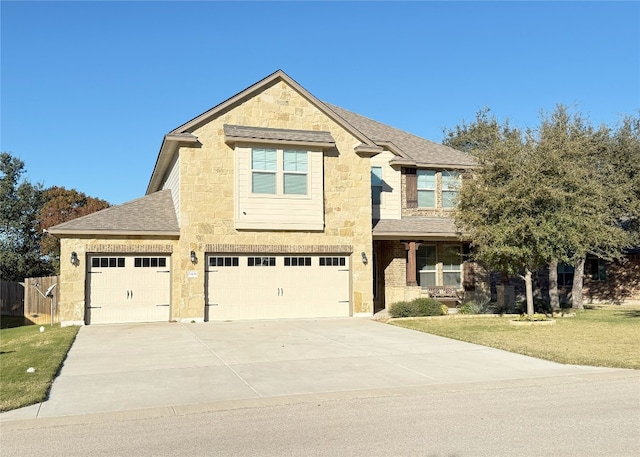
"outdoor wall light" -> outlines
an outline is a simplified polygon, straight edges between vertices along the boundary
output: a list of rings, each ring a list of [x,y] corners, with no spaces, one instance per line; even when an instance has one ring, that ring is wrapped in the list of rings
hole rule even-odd
[[[79,259],[77,254],[74,250],[71,254],[70,260],[71,264],[75,266],[79,265]]]
[[[368,259],[365,252],[363,252],[365,251],[361,252],[362,262],[366,265],[368,263]]]
[[[195,251],[192,250],[190,253],[190,258],[191,262],[195,264],[197,261],[197,257]]]

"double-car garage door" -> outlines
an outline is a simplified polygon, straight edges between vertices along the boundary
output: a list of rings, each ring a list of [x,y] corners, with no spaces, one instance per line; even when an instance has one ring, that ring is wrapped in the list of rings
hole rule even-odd
[[[87,307],[84,321],[91,324],[102,323],[143,322],[170,321],[170,260],[168,256],[146,255],[95,255],[88,258],[88,268]]]
[[[285,318],[332,317],[350,316],[349,257],[342,255],[277,255],[265,254],[245,255],[211,254],[206,256],[206,297],[205,320]]]
[[[205,293],[204,314],[205,320],[225,320],[279,318],[343,317],[350,316],[350,286],[349,257],[344,255],[284,255],[262,254],[246,255],[224,254],[208,254],[205,258]],[[88,257],[86,310],[85,319],[87,324],[169,321],[171,317],[171,273],[169,256],[138,254],[134,255],[98,254]]]

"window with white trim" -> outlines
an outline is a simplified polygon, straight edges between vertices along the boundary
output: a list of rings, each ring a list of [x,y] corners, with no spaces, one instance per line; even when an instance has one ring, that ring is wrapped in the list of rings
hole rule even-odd
[[[263,148],[251,148],[251,193],[256,194],[287,195],[308,195],[308,152],[300,150]]]
[[[456,171],[449,171],[445,170],[441,172],[442,182],[442,208],[452,208],[456,206],[460,187],[460,174]]]
[[[437,279],[436,270],[437,258],[435,245],[422,245],[417,249],[416,260],[417,276],[418,284],[422,287],[435,286]]]
[[[418,207],[432,208],[436,208],[436,172],[433,170],[417,170],[417,183]]]
[[[454,286],[458,288],[462,287],[462,253],[460,245],[443,245],[443,252],[442,262],[443,266],[443,286]]]

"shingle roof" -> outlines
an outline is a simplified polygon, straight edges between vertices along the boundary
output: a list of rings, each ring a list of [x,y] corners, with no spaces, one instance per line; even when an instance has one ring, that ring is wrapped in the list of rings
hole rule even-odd
[[[333,111],[378,144],[383,143],[392,143],[407,157],[414,160],[418,166],[421,164],[457,166],[463,167],[476,165],[474,158],[467,154],[447,146],[436,143],[379,122],[331,104],[324,103]]]
[[[55,235],[78,234],[92,233],[99,234],[142,234],[179,235],[179,227],[170,190],[167,189],[115,206],[51,227],[48,231]]]
[[[395,220],[389,219],[382,219],[375,222],[372,231],[374,236],[411,235],[430,236],[446,236],[455,237],[459,236],[459,232],[452,218],[444,217],[423,217],[413,216]]]
[[[330,132],[322,131],[297,130],[254,127],[246,126],[232,125],[224,124],[224,133],[226,138],[249,138],[261,140],[300,141],[308,143],[336,144]]]

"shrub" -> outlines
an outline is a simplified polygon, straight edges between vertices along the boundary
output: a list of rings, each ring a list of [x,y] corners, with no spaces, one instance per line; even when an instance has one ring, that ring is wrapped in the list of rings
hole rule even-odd
[[[446,305],[442,304],[441,305],[441,314],[443,315],[447,315],[449,313],[449,309]]]
[[[470,300],[463,303],[458,309],[458,313],[463,314],[484,314],[497,312],[492,305],[488,300],[480,301]]]
[[[393,318],[404,317],[435,316],[443,315],[448,312],[448,308],[433,298],[417,298],[409,302],[404,301],[395,303],[390,306],[389,313]]]
[[[412,302],[403,301],[392,304],[389,309],[389,313],[393,318],[410,317],[414,317],[418,315],[418,308],[416,304]]]

